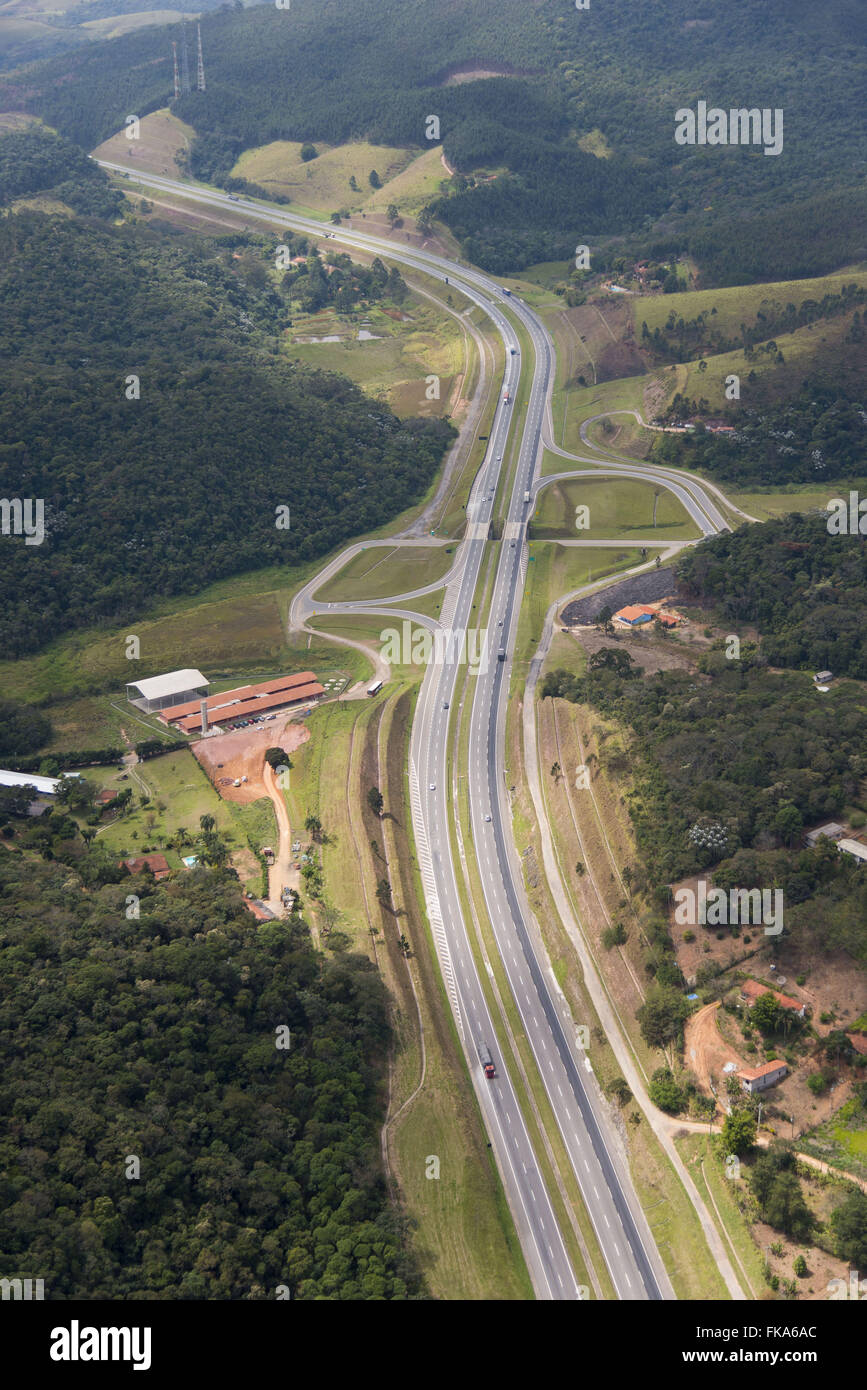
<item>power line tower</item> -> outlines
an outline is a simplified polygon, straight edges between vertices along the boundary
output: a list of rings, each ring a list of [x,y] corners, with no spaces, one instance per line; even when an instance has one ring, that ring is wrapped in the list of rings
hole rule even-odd
[[[186,26],[185,19],[182,15],[181,65],[181,94],[189,94],[191,90]]]
[[[180,86],[177,47],[177,43],[173,40],[172,45],[173,55],[174,89],[174,100],[177,101],[180,95]]]
[[[197,24],[197,89],[200,91],[205,91],[205,78],[200,24]]]

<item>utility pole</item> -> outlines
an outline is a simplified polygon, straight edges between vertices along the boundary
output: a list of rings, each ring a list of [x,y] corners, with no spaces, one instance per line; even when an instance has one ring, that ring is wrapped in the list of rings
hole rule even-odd
[[[180,95],[180,85],[178,61],[177,48],[177,44],[175,40],[172,42],[173,56],[174,86],[174,100],[177,101]]]

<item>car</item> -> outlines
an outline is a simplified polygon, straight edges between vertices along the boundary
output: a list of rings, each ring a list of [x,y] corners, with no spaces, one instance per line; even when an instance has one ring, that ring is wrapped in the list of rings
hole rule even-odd
[[[430,784],[429,785],[429,790],[432,792],[436,790],[436,784],[432,783]]]
[[[444,700],[443,705],[443,709],[448,711],[449,707],[449,702]]]
[[[511,543],[511,548],[515,548],[516,544],[517,543],[513,540]]]
[[[491,822],[492,818],[490,814],[486,814],[485,817],[485,821],[487,822]]]
[[[501,461],[502,457],[501,453],[496,456],[497,461]]]
[[[500,619],[498,622],[498,626],[502,627],[504,623],[504,620]]]

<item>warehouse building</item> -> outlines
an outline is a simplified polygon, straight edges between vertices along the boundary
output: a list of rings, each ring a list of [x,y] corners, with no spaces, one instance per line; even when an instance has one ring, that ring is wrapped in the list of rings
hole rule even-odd
[[[210,697],[203,701],[189,701],[163,709],[160,714],[160,719],[183,733],[192,734],[201,732],[203,724],[201,705],[205,705],[208,725],[212,728],[257,718],[262,715],[276,713],[285,708],[314,701],[324,694],[324,687],[317,681],[314,672],[306,671],[232,689]]]
[[[161,711],[186,701],[196,702],[206,695],[210,683],[197,669],[184,669],[126,684],[127,696],[129,702],[146,713]]]

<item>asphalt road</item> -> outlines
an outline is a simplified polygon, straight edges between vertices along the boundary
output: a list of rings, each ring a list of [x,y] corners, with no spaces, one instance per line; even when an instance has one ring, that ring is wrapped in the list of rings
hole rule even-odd
[[[380,254],[449,281],[487,313],[507,347],[505,375],[487,453],[467,506],[468,530],[447,585],[440,625],[459,634],[474,625],[472,603],[483,560],[522,361],[514,331],[502,308],[507,302],[534,344],[528,406],[499,558],[484,662],[473,682],[468,767],[456,768],[448,785],[449,753],[454,732],[450,713],[460,668],[449,659],[430,663],[420,691],[411,738],[409,777],[410,798],[427,908],[445,982],[483,1115],[537,1296],[550,1300],[588,1297],[578,1286],[498,1040],[502,1027],[490,1015],[459,893],[450,837],[459,778],[468,778],[474,846],[490,921],[519,1013],[617,1294],[622,1299],[669,1299],[673,1292],[637,1200],[586,1058],[579,1047],[525,898],[519,861],[512,841],[508,791],[504,779],[504,733],[511,651],[514,645],[526,564],[525,531],[531,504],[523,502],[525,490],[534,493],[544,438],[550,439],[550,397],[554,352],[548,331],[531,310],[484,275],[426,252],[344,228],[332,229],[315,220],[167,178],[134,172],[131,180],[215,207],[242,211],[247,218],[334,239],[337,244]],[[684,488],[682,499],[707,534],[726,523],[702,484],[673,477],[663,483]],[[333,604],[331,609],[402,614],[393,598],[386,604]],[[490,1047],[498,1073],[494,1080],[485,1080],[477,1053],[480,1040]],[[661,471],[612,462],[612,470],[657,477]],[[295,615],[311,612],[310,586]],[[123,174],[123,166],[104,164]]]

